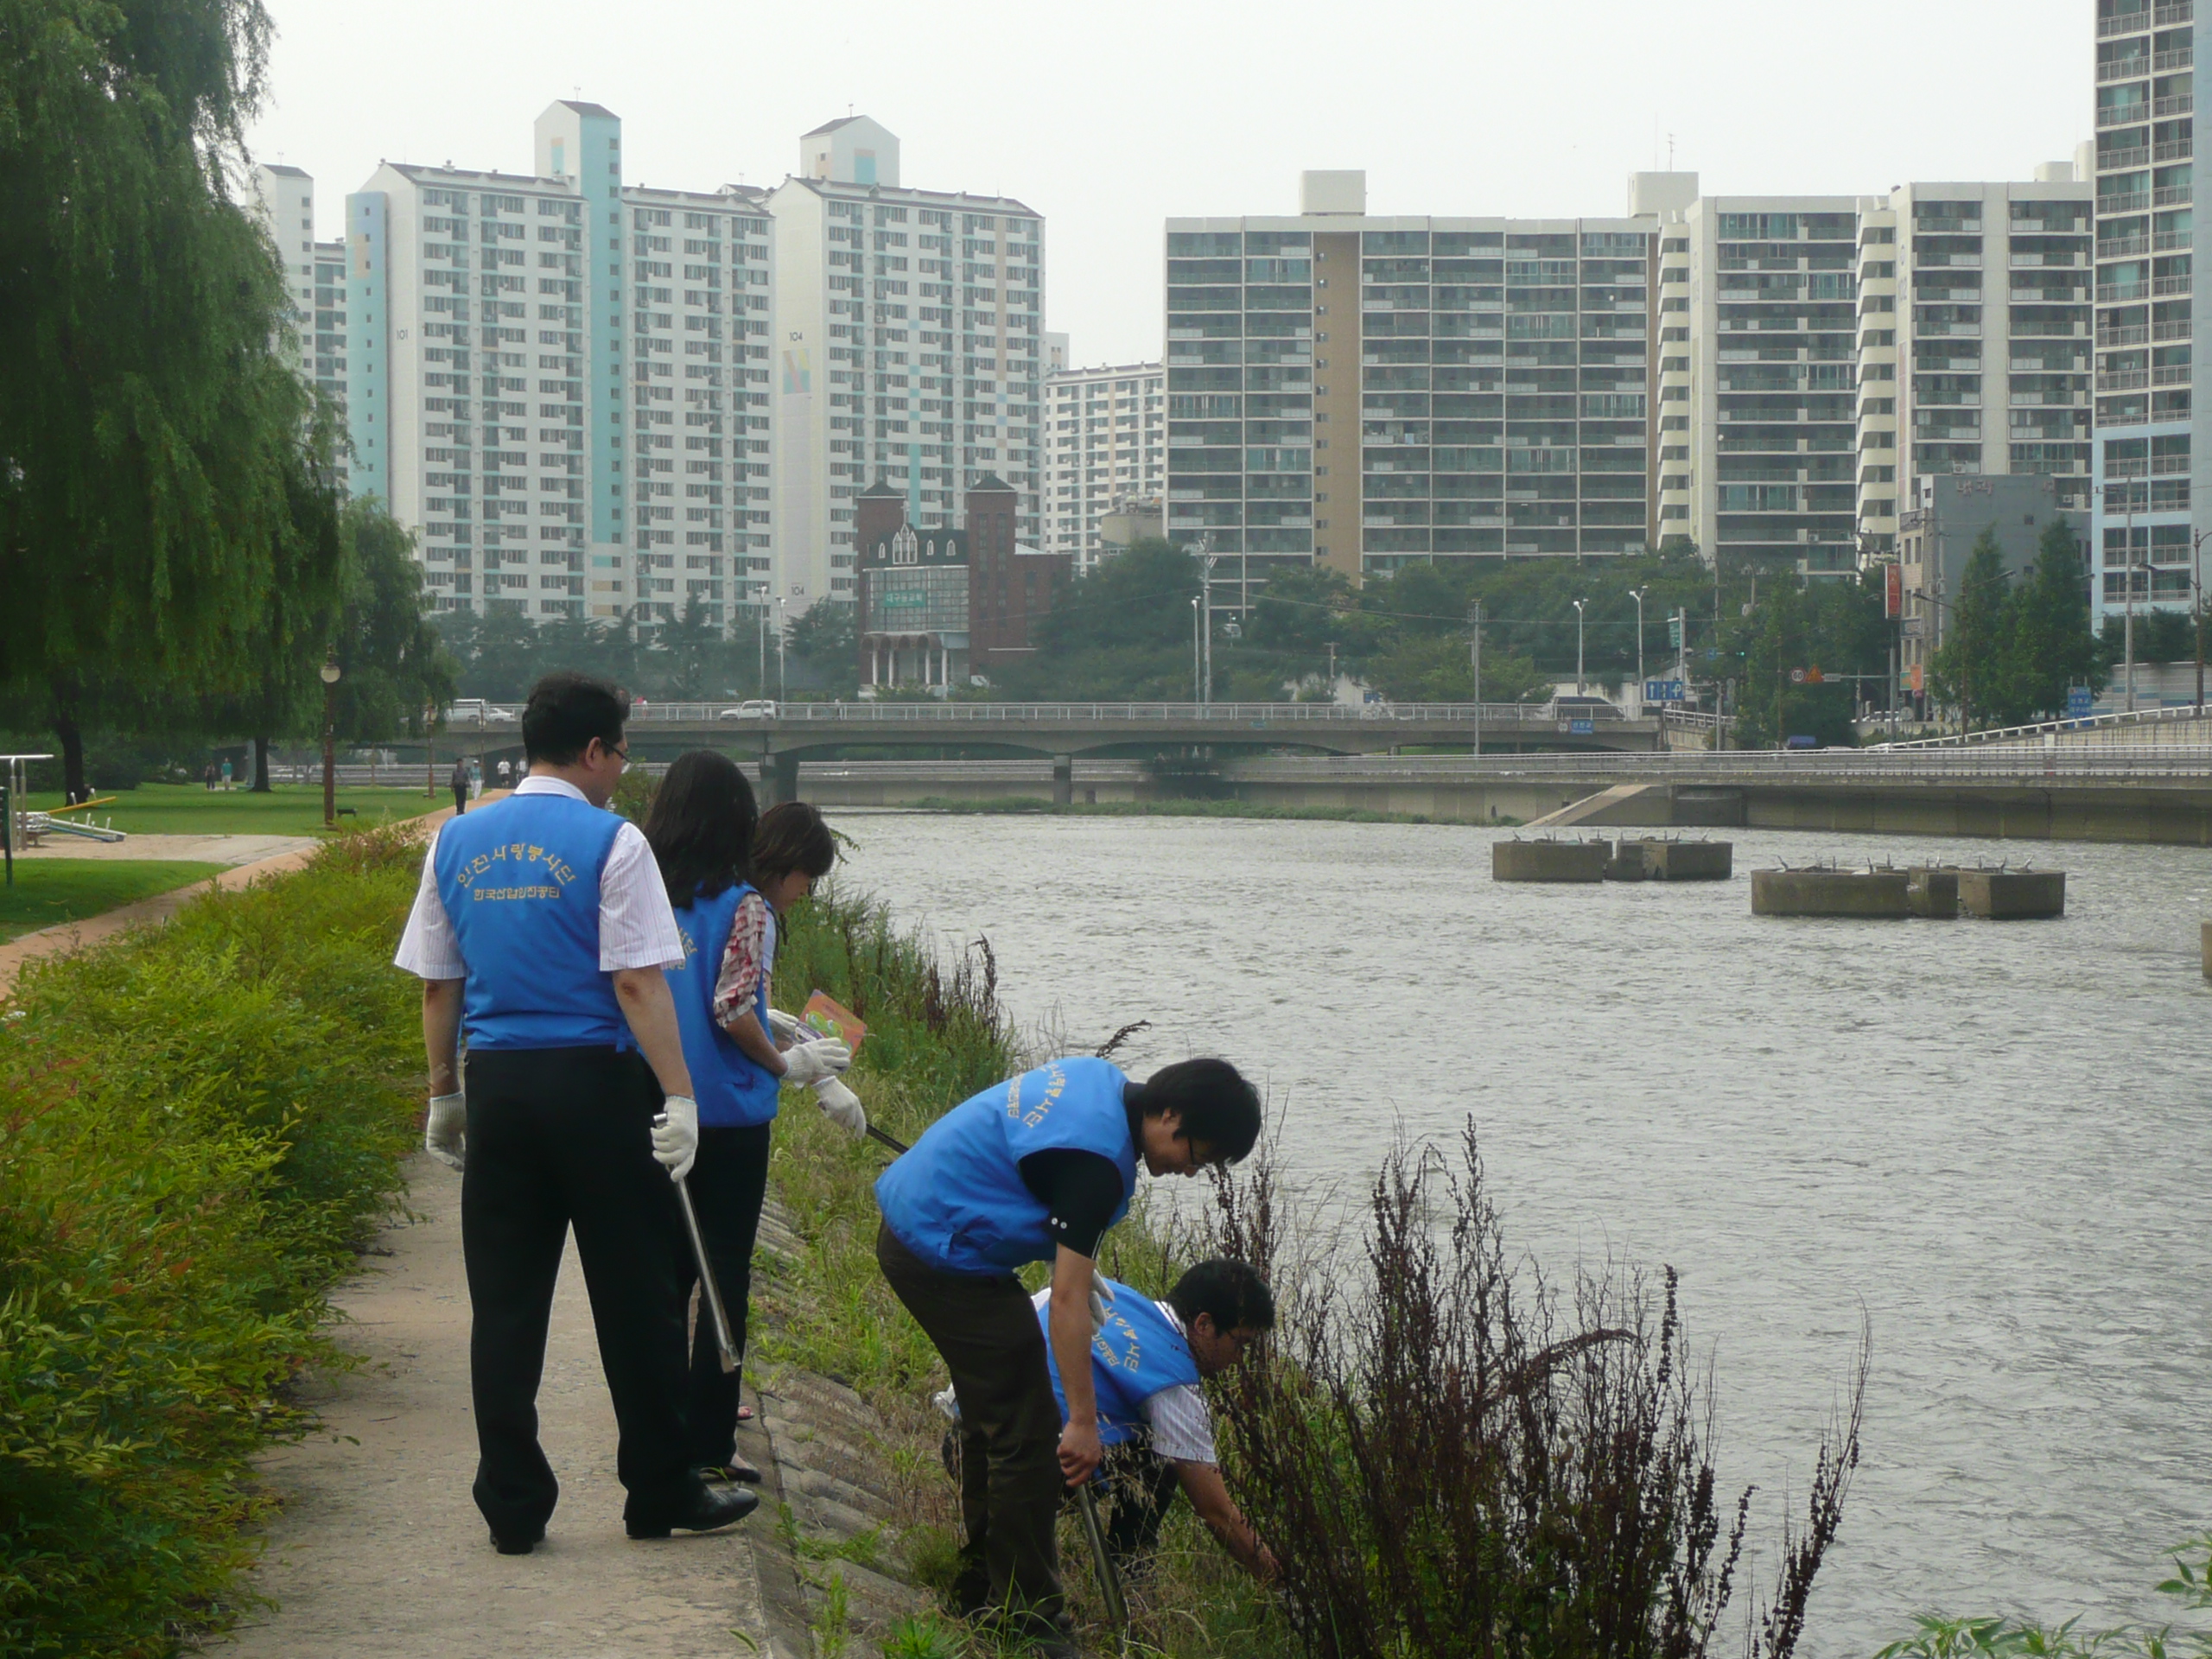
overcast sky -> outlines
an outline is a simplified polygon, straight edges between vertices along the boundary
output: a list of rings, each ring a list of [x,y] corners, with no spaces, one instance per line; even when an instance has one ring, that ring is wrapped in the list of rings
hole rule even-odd
[[[382,158],[529,172],[531,122],[550,100],[581,94],[623,117],[626,181],[678,188],[775,183],[798,166],[799,134],[849,110],[871,115],[900,137],[906,185],[1015,195],[1046,217],[1047,327],[1069,334],[1077,363],[1156,358],[1160,351],[1160,228],[1166,216],[1294,213],[1300,168],[1364,168],[1373,213],[1577,217],[1624,213],[1626,175],[1674,160],[1713,194],[1870,194],[1909,181],[2030,178],[2037,162],[2066,158],[2093,128],[2093,0],[1861,0],[1817,8],[1796,0],[1489,0],[1309,8],[1227,0],[1117,0],[1113,3],[840,0],[766,8],[690,0],[380,1],[268,0],[277,26],[269,104],[252,136],[257,160],[283,160],[315,175],[319,234],[335,235],[344,200]]]

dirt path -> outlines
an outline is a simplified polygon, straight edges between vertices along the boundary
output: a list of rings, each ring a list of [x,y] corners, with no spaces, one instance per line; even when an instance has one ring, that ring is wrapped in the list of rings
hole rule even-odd
[[[338,1302],[350,1322],[340,1340],[365,1363],[357,1371],[319,1382],[308,1398],[325,1426],[310,1441],[270,1454],[264,1475],[283,1503],[252,1587],[278,1607],[240,1630],[237,1645],[212,1651],[263,1659],[627,1659],[627,1656],[788,1656],[802,1652],[763,1597],[764,1565],[773,1589],[789,1578],[788,1554],[775,1540],[773,1501],[726,1534],[632,1543],[622,1533],[613,1422],[574,1246],[562,1268],[539,1403],[543,1440],[563,1486],[546,1541],[528,1557],[498,1555],[468,1493],[476,1457],[468,1389],[469,1312],[459,1238],[459,1179],[419,1154],[410,1164],[412,1218],[391,1225]],[[741,1446],[757,1463],[769,1462],[766,1438],[748,1425]]]

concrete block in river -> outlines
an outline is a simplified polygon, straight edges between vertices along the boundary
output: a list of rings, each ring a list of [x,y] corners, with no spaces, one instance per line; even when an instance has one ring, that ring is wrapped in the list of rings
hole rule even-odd
[[[1959,911],[1959,870],[1950,867],[1917,867],[1908,870],[1908,895],[1911,913],[1916,917],[1937,919],[1955,919]]]
[[[1524,841],[1507,839],[1493,842],[1493,880],[1503,882],[1602,882],[1612,855],[1611,845],[1605,842]]]
[[[1959,872],[1959,899],[1961,907],[1969,915],[1994,919],[2056,918],[2064,913],[2065,873],[2062,871],[1962,870]]]
[[[1645,862],[1651,879],[1673,881],[1732,879],[1732,843],[1719,842],[1654,841],[1643,843]]]
[[[1762,870],[1752,874],[1751,907],[1754,915],[1818,917],[1905,918],[1910,915],[1908,874],[1905,871]]]
[[[2212,921],[2201,923],[2201,946],[2203,973],[2208,979],[2212,979]]]
[[[1642,882],[1650,875],[1647,855],[1648,842],[1624,839],[1615,844],[1605,870],[1605,879],[1612,881]]]

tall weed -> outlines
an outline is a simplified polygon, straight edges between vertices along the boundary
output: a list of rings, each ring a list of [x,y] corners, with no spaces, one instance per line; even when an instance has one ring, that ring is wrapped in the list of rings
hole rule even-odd
[[[169,926],[25,970],[0,1033],[0,1654],[136,1656],[170,1654],[194,1631],[221,1628],[240,1606],[235,1576],[252,1554],[241,1527],[257,1510],[248,1460],[263,1445],[305,1426],[283,1389],[302,1363],[325,1355],[326,1292],[399,1189],[398,1160],[413,1139],[416,1031],[406,982],[387,967],[422,855],[419,844],[386,830],[334,842],[305,873],[194,902]]]

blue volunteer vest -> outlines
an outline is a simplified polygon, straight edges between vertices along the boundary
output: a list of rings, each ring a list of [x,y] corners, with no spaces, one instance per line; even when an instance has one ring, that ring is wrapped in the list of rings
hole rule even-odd
[[[1123,1197],[1112,1218],[1120,1221],[1135,1191],[1136,1161],[1123,1103],[1124,1074],[1110,1063],[1089,1058],[1057,1060],[985,1090],[944,1115],[875,1184],[880,1207],[891,1232],[923,1262],[938,1270],[969,1274],[1005,1274],[1028,1262],[1050,1259],[1057,1247],[1047,1228],[1048,1209],[1022,1182],[1019,1160],[1039,1151],[1068,1147],[1098,1154],[1116,1164],[1123,1182]]]
[[[1108,1446],[1125,1443],[1146,1430],[1143,1404],[1170,1387],[1198,1385],[1200,1375],[1185,1338],[1153,1300],[1123,1284],[1099,1276],[1100,1289],[1116,1297],[1103,1327],[1093,1335],[1090,1354],[1101,1443]],[[1050,1302],[1039,1310],[1048,1350],[1048,1374],[1064,1424],[1069,1414],[1058,1363],[1051,1361]]]
[[[444,825],[432,855],[438,890],[467,967],[463,1021],[470,1047],[489,1050],[610,1046],[626,1048],[632,1042],[608,975],[600,969],[600,878],[623,820],[614,814],[563,793],[516,795]]]
[[[742,882],[709,899],[696,899],[674,912],[685,948],[683,965],[667,973],[702,1127],[748,1127],[767,1122],[776,1116],[779,1080],[744,1053],[713,1015],[715,989],[740,903],[755,889]],[[772,963],[774,926],[772,914],[753,1008],[765,1035],[768,1031],[768,975]]]

